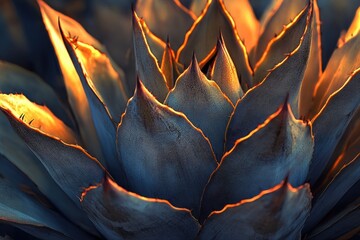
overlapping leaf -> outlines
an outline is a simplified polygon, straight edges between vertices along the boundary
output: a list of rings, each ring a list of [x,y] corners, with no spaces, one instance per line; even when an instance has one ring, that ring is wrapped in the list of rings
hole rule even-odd
[[[84,188],[100,182],[104,176],[104,170],[99,162],[86,153],[81,147],[67,144],[54,137],[44,134],[38,130],[27,125],[17,118],[8,110],[1,109],[8,119],[13,127],[30,148],[36,155],[54,180],[67,195],[78,205],[80,205],[78,201]]]
[[[184,65],[188,65],[191,61],[191,55],[195,52],[200,62],[207,56],[216,45],[216,43],[220,30],[223,35],[225,43],[228,49],[232,49],[229,53],[236,67],[238,76],[241,81],[241,85],[245,91],[251,86],[251,75],[252,71],[248,61],[246,50],[244,45],[241,41],[236,31],[234,22],[226,9],[222,0],[213,0],[208,2],[202,14],[195,22],[185,37],[185,41],[179,49],[177,55],[177,60]]]
[[[70,40],[65,38],[60,25],[60,30],[67,50],[80,79],[83,88],[89,103],[89,107],[97,134],[99,138],[105,160],[103,163],[104,166],[109,168],[109,170],[117,180],[122,182],[122,169],[118,161],[116,153],[116,146],[115,142],[116,138],[116,126],[111,117],[107,107],[105,106],[93,84],[91,76],[87,72],[88,66],[84,66],[83,57],[80,61],[76,54],[76,44],[71,44]],[[121,105],[121,101],[117,104]]]
[[[312,105],[312,100],[315,87],[322,74],[322,60],[321,56],[322,52],[320,23],[321,24],[319,8],[316,0],[313,1],[313,6],[312,29],[311,43],[309,57],[307,66],[304,75],[302,82],[299,98],[299,116],[300,116],[306,119],[310,119],[309,113]]]
[[[53,180],[36,156],[31,152],[25,144],[14,131],[5,116],[1,112],[0,121],[0,153],[10,161],[29,177],[30,179],[39,189],[57,208],[61,210],[66,217],[91,232],[92,232],[89,221],[81,210],[77,209],[75,205]],[[55,95],[51,91],[47,91],[48,87],[38,79],[28,73],[18,69],[11,75],[6,75],[8,76],[7,80],[1,78],[2,80],[0,86],[3,87],[0,91],[23,92],[39,104],[44,104],[50,106],[58,106],[57,99]],[[22,84],[13,89],[10,82],[15,83],[20,80]],[[1,73],[7,74],[6,66]],[[37,85],[36,92],[33,88],[33,84]],[[20,117],[21,114],[13,117],[15,117],[16,118]],[[16,76],[16,80],[12,79]]]
[[[189,210],[177,208],[171,205],[168,201],[151,198],[146,198],[127,191],[116,184],[107,178],[101,185],[90,187],[84,194],[81,204],[90,217],[105,237],[109,239],[194,239],[199,229],[199,225],[196,220],[192,217]]]
[[[347,80],[349,75],[358,68],[360,67],[360,35],[356,28],[359,24],[359,19],[355,18],[352,25],[355,26],[350,28],[347,34],[353,37],[347,38],[345,43],[334,51],[330,59],[322,76],[316,86],[314,93],[312,109],[311,116],[314,116],[325,104],[327,100],[331,95],[342,87]]]
[[[274,186],[280,182],[288,175],[291,185],[296,186],[303,184],[307,176],[313,149],[313,141],[310,126],[300,121],[295,119],[286,103],[278,111],[273,114],[261,125],[247,136],[236,141],[235,146],[223,156],[220,165],[212,175],[206,188],[204,193],[202,205],[203,216],[207,216],[212,210],[220,210],[227,204],[235,203],[243,199],[247,199],[255,196],[261,192]]]
[[[152,52],[158,61],[159,61],[162,59],[162,55],[165,47],[166,47],[166,43],[161,39],[152,33],[145,22],[144,19],[138,18],[139,23],[141,26],[143,34],[144,33],[146,40],[151,52]]]
[[[178,79],[173,90],[170,91],[164,103],[177,111],[183,112],[196,127],[200,128],[209,139],[218,160],[220,160],[224,150],[224,135],[230,115],[233,110],[233,106],[230,100],[226,97],[217,84],[213,81],[209,81],[199,68],[196,58],[194,56],[191,64]],[[191,100],[189,100],[189,96],[191,96]]]
[[[262,22],[262,31],[255,49],[252,54],[252,57],[255,63],[259,60],[264,53],[267,46],[270,41],[283,30],[283,26],[286,25],[294,19],[299,13],[310,1],[309,0],[303,1],[305,0],[279,0],[277,1],[273,1],[273,5],[271,9],[270,9],[264,14]]]
[[[192,210],[196,214],[198,213],[201,195],[211,173],[217,166],[210,144],[199,129],[195,128],[183,114],[176,112],[170,108],[158,102],[139,81],[133,98],[129,101],[127,109],[118,127],[118,136],[117,140],[119,156],[123,167],[125,176],[128,181],[128,185],[126,189],[147,197],[166,199],[172,204],[177,207],[185,207]]]
[[[108,108],[111,115],[114,119],[119,119],[125,108],[128,97],[123,83],[125,77],[124,74],[102,50],[97,49],[90,45],[84,42],[76,36],[64,36],[73,48],[74,54],[68,53],[72,58],[76,57],[81,64],[82,71],[78,72],[78,76],[86,74],[92,80],[89,80],[96,90],[98,96]]]
[[[73,127],[74,123],[70,116],[69,112],[58,98],[58,94],[54,90],[35,74],[24,69],[11,63],[5,62],[0,61],[0,92],[7,94],[14,93],[21,93],[27,97],[31,101],[38,104],[43,105],[47,107],[59,118],[68,126]]]
[[[227,95],[234,105],[243,95],[243,91],[241,88],[236,69],[223,40],[221,36],[217,42],[216,49],[216,55],[208,74],[210,79],[214,80],[218,85],[223,92]]]
[[[95,238],[79,229],[59,215],[52,210],[49,209],[31,195],[24,192],[19,189],[13,184],[7,180],[0,178],[0,191],[7,194],[0,194],[0,221],[17,227],[35,236],[43,239],[51,237],[53,239],[61,239],[78,238],[95,239]]]
[[[295,189],[286,183],[281,183],[273,188],[263,192],[256,197],[233,204],[229,204],[220,211],[213,212],[205,222],[203,227],[200,232],[199,239],[232,239],[235,235],[245,239],[298,239],[301,234],[301,230],[310,210],[311,196],[309,186],[305,185]]]
[[[59,138],[68,143],[76,143],[76,139],[75,135],[72,130],[68,127],[59,119],[46,107],[38,105],[29,101],[24,95],[14,94],[0,94],[0,108],[5,109],[11,111],[13,115],[17,116],[21,119],[24,124],[28,124],[35,128],[40,130],[48,134]]]
[[[168,35],[170,38],[170,42],[175,49],[178,49],[182,42],[183,37],[188,30],[194,22],[195,16],[178,1],[180,0],[138,0],[136,6],[136,10],[139,16],[145,19],[151,30],[158,36],[163,39],[166,39]]]
[[[236,30],[240,38],[243,42],[246,47],[248,52],[254,47],[257,42],[259,31],[260,26],[258,21],[256,18],[252,8],[248,0],[223,0],[225,6],[232,18],[236,27]],[[197,1],[192,1],[190,9],[197,15],[200,15],[206,6],[207,0],[195,0]]]
[[[308,26],[309,18],[309,14],[308,7],[305,7],[294,19],[294,20],[284,27],[284,29],[275,37],[270,40],[263,54],[256,64],[254,69],[253,84],[256,85],[262,82],[267,75],[269,70],[270,72],[276,65],[280,63],[286,59],[287,55],[294,51],[302,40],[301,38],[304,32]]]
[[[137,14],[134,11],[133,16],[133,33],[134,47],[135,59],[136,71],[139,78],[143,81],[145,85],[149,90],[158,100],[162,102],[165,98],[167,94],[168,90],[165,77],[160,68],[158,64],[157,60],[150,50]]]
[[[307,9],[308,15],[309,17],[302,37],[300,43],[294,51],[285,58],[282,62],[275,66],[262,82],[256,87],[248,91],[240,101],[236,105],[227,129],[226,146],[226,150],[231,149],[234,145],[235,141],[240,138],[245,136],[260,124],[265,121],[267,117],[275,111],[285,100],[287,98],[295,117],[298,117],[298,97],[302,79],[307,63],[311,41],[311,25],[309,21],[312,13],[312,5],[309,5]]]
[[[360,198],[357,198],[353,203],[347,206],[342,211],[335,215],[331,217],[311,232],[308,237],[310,239],[329,239],[333,238],[346,239],[356,239],[356,234],[358,235],[359,231],[359,227],[358,220],[360,216]]]
[[[182,69],[182,66],[176,62],[175,55],[175,54],[171,47],[169,42],[168,41],[163,51],[162,59],[161,64],[161,69],[165,76],[167,82],[167,86],[171,89],[174,87],[176,80],[180,74],[180,69]]]
[[[90,113],[89,104],[79,78],[65,47],[58,26],[58,21],[60,17],[64,33],[65,32],[69,32],[91,45],[98,49],[101,49],[100,44],[93,38],[76,22],[72,19],[52,9],[41,0],[38,0],[38,2],[43,20],[51,41],[54,47],[64,79],[64,83],[67,91],[69,103],[73,111],[84,144],[89,151],[100,159],[103,159],[101,149]]]
[[[307,223],[307,229],[312,229],[324,218],[345,194],[354,185],[360,180],[359,171],[360,173],[360,152],[351,162],[347,164],[336,174],[332,180],[324,190],[314,199],[315,203],[311,211],[311,217]]]
[[[310,169],[309,176],[310,181],[314,184],[320,177],[326,167],[330,164],[329,161],[334,151],[336,146],[340,140],[348,125],[359,108],[360,104],[360,95],[358,94],[360,87],[360,69],[356,69],[347,80],[345,84],[339,90],[332,94],[325,105],[320,112],[316,115],[312,121],[313,123],[313,130],[315,138],[315,143],[313,159]]]

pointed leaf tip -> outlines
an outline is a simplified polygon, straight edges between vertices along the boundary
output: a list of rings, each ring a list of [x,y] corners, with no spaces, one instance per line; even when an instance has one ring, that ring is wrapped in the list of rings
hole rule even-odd
[[[216,162],[209,143],[200,130],[196,129],[183,114],[179,113],[157,101],[143,85],[138,80],[138,85],[135,93],[129,102],[125,114],[123,115],[117,131],[117,145],[121,163],[124,167],[125,175],[128,180],[128,189],[147,197],[166,199],[176,206],[191,209],[198,215],[200,199],[203,189],[211,173],[216,168]]]
[[[285,102],[276,112],[271,115],[260,125],[248,135],[237,140],[234,147],[224,155],[218,168],[214,171],[204,192],[202,208],[202,217],[206,217],[211,211],[220,209],[228,203],[234,203],[244,199],[253,197],[263,190],[273,187],[287,177],[292,185],[297,186],[303,184],[307,176],[314,145],[313,139],[310,126],[294,118],[289,105]]]
[[[228,204],[221,210],[212,212],[208,219],[204,223],[199,234],[199,239],[231,239],[235,236],[240,236],[245,239],[297,239],[300,235],[305,221],[309,214],[311,202],[311,195],[308,183],[297,188],[293,188],[290,184],[283,183],[283,182],[270,189],[265,190],[258,195],[250,199],[243,200],[233,204]]]
[[[218,38],[215,50],[215,56],[213,61],[208,70],[209,78],[214,80],[219,86],[222,91],[227,95],[234,105],[235,105],[238,100],[243,96],[243,91],[240,85],[239,77],[238,77],[235,66],[226,47],[226,45],[222,38],[221,32]]]
[[[172,239],[176,240],[187,239],[194,239],[199,229],[199,225],[191,215],[189,210],[177,208],[172,205],[166,200],[144,197],[134,193],[125,190],[110,179],[106,179],[102,184],[92,187],[87,192],[81,204],[101,233],[108,239],[147,239],[151,240],[162,239]]]
[[[287,95],[289,95],[289,102],[293,112],[296,117],[299,115],[298,100],[301,84],[307,64],[307,62],[310,50],[311,38],[311,25],[309,21],[303,31],[299,43],[290,55],[287,55],[283,61],[275,66],[267,75],[265,79],[258,85],[248,91],[240,101],[238,101],[229,123],[226,135],[226,149],[228,150],[232,148],[236,140],[245,136],[248,134],[266,119],[269,115],[273,113],[284,100]],[[308,16],[311,15],[312,9],[309,5],[308,8]],[[276,91],[273,90],[276,85]],[[258,110],[262,108],[262,112]]]
[[[165,98],[168,92],[168,88],[166,84],[166,79],[159,66],[156,58],[152,52],[149,46],[143,29],[141,25],[140,20],[135,11],[133,14],[133,48],[135,55],[135,64],[137,73],[139,77],[150,92],[157,98],[162,102]]]
[[[224,40],[231,51],[229,52],[235,64],[238,75],[242,77],[242,84],[251,86],[251,76],[252,70],[249,64],[245,47],[241,41],[235,29],[234,23],[226,9],[222,1],[215,0],[217,1],[208,1],[207,5],[199,18],[195,21],[193,25],[186,35],[183,43],[177,53],[177,60],[186,65],[190,63],[191,59],[191,53],[196,49],[197,57],[201,63],[209,54],[216,44],[219,33],[218,34],[219,29],[221,30],[224,38]]]
[[[174,88],[169,93],[165,101],[165,103],[177,111],[183,112],[196,127],[200,128],[209,139],[211,143],[217,158],[219,161],[223,153],[224,141],[224,134],[228,120],[233,109],[233,105],[215,82],[207,79],[205,75],[201,71],[198,65],[195,55],[193,55],[193,59],[190,65],[179,77]],[[190,102],[189,100],[189,96],[193,96]],[[217,128],[213,128],[216,124]]]

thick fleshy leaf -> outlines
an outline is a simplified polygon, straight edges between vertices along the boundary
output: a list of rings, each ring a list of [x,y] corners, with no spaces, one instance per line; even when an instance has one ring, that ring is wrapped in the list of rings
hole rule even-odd
[[[30,125],[34,128],[38,129],[43,132],[49,135],[59,138],[65,142],[76,144],[76,137],[72,130],[68,127],[59,119],[45,106],[41,106],[28,100],[24,95],[20,94],[0,94],[0,108],[5,110],[11,111],[14,116],[18,116],[22,121],[24,123]]]
[[[29,100],[38,104],[47,106],[50,110],[66,124],[71,127],[75,124],[71,120],[70,114],[57,97],[57,93],[48,85],[43,81],[35,74],[18,66],[12,64],[7,62],[0,61],[0,92],[8,94],[13,93],[21,93],[26,96]]]
[[[321,25],[319,8],[316,0],[313,0],[313,13],[311,25],[312,30],[311,43],[309,57],[307,66],[304,75],[302,82],[299,99],[299,114],[302,118],[306,119],[310,119],[309,115],[310,109],[312,105],[312,99],[315,87],[317,82],[320,78],[322,74],[322,59],[321,55],[322,53],[321,36],[321,32],[320,25]]]
[[[92,119],[87,98],[83,89],[78,75],[73,65],[62,39],[58,25],[59,17],[61,20],[62,27],[64,32],[69,32],[74,34],[83,41],[101,50],[100,44],[85,31],[76,21],[54,10],[41,0],[37,0],[43,20],[43,21],[55,50],[64,79],[65,86],[68,94],[69,103],[72,109],[84,144],[90,153],[96,156],[100,159],[103,159],[100,144],[98,140]]]
[[[165,77],[161,70],[155,57],[152,53],[149,47],[139,19],[136,13],[134,11],[133,16],[133,34],[134,46],[135,58],[136,70],[139,77],[144,83],[151,93],[161,102],[164,100],[167,94],[168,90]]]
[[[283,30],[284,25],[286,25],[292,21],[305,7],[309,2],[309,0],[275,0],[273,3],[272,9],[268,10],[266,14],[263,17],[261,34],[258,40],[258,43],[253,54],[255,64],[261,57],[264,53],[270,41]]]
[[[256,45],[258,38],[259,33],[260,25],[254,13],[249,0],[224,0],[225,6],[229,13],[235,22],[236,30],[243,42],[246,47],[248,53]]]
[[[93,226],[82,210],[78,208],[75,204],[62,190],[55,182],[42,164],[23,141],[19,137],[13,129],[3,113],[0,113],[0,154],[2,155],[29,177],[29,178],[38,188],[53,204],[60,211],[70,220],[88,231],[96,234]],[[18,115],[13,117],[18,118]]]
[[[306,29],[312,20],[311,19],[312,15],[312,11],[308,9],[312,7],[309,3],[306,8],[302,9],[292,22],[285,26],[282,31],[269,42],[263,54],[256,64],[254,70],[253,85],[257,85],[264,80],[268,73],[272,69],[287,58],[287,55],[294,51],[302,40],[301,38]]]
[[[220,30],[223,35],[227,48],[230,49],[229,53],[236,67],[238,76],[240,80],[242,88],[246,90],[251,87],[251,78],[252,70],[249,64],[245,47],[236,31],[234,22],[226,9],[222,0],[210,0],[207,4],[205,9],[199,18],[195,22],[187,34],[186,34],[184,42],[177,52],[177,60],[184,65],[189,65],[191,61],[191,55],[195,52],[200,62],[208,56],[208,55],[215,46]]]
[[[360,144],[360,107],[356,113],[353,117],[352,121],[348,124],[347,129],[344,133],[335,150],[329,162],[329,166],[324,170],[324,174],[320,177],[320,182],[318,185],[318,189],[325,187],[332,179],[345,165],[349,163],[359,154]]]
[[[330,211],[346,193],[350,188],[360,180],[360,174],[359,176],[360,168],[360,152],[357,157],[347,164],[339,171],[328,185],[325,190],[324,190],[316,196],[314,200],[314,204],[312,208],[310,217],[306,224],[306,229],[313,229]]]
[[[119,186],[107,178],[101,185],[90,187],[84,193],[81,204],[90,217],[105,237],[109,239],[177,239],[194,239],[199,229],[199,224],[192,216],[189,210],[182,208],[177,208],[171,205],[168,201],[164,200],[144,197],[127,191]]]
[[[216,56],[214,62],[209,70],[209,78],[215,81],[223,92],[229,97],[233,104],[236,104],[237,100],[243,96],[243,91],[241,88],[240,84],[234,64],[229,54],[222,37],[220,37],[217,43],[216,50]]]
[[[108,108],[111,115],[114,119],[119,119],[125,108],[128,98],[122,81],[124,80],[124,74],[115,64],[102,49],[98,49],[84,42],[76,36],[72,36],[70,32],[69,35],[65,37],[73,48],[74,54],[68,53],[72,58],[76,57],[81,65],[83,71],[79,72],[77,68],[78,75],[86,73],[86,76],[91,79],[93,85],[96,90],[98,96]]]
[[[161,39],[152,33],[148,27],[144,19],[139,18],[139,23],[141,26],[151,52],[152,52],[158,61],[159,62],[162,58],[163,51],[166,46],[166,43]]]
[[[315,145],[313,158],[309,173],[309,179],[311,183],[315,183],[321,175],[326,167],[330,164],[329,162],[336,146],[339,142],[348,125],[359,108],[360,104],[360,96],[359,92],[360,86],[360,67],[348,77],[346,83],[338,90],[331,95],[322,110],[316,115],[312,121],[313,123],[313,131],[315,138]]]
[[[284,101],[286,97],[296,118],[298,115],[298,97],[302,79],[307,63],[311,41],[311,25],[308,25],[301,39],[302,40],[297,48],[287,56],[285,60],[276,66],[258,86],[248,91],[240,101],[238,101],[229,123],[226,138],[226,151],[233,147],[236,140],[247,135],[260,124],[265,121],[267,117],[276,111],[276,110]],[[312,11],[310,7],[308,11]]]
[[[163,51],[161,66],[161,69],[164,74],[166,78],[167,84],[170,90],[174,87],[176,79],[177,79],[180,74],[180,69],[182,69],[182,66],[176,62],[175,55],[175,54],[171,47],[169,42],[168,41]]]
[[[196,129],[183,114],[176,112],[170,108],[158,102],[139,81],[133,98],[129,101],[127,109],[118,127],[117,137],[118,150],[128,184],[128,190],[147,197],[158,198],[169,200],[172,204],[178,207],[185,207],[192,210],[195,214],[199,211],[200,198],[210,175],[217,165],[209,143],[200,130]]]
[[[123,182],[122,177],[122,169],[120,163],[117,158],[116,147],[116,126],[111,117],[107,107],[100,98],[98,93],[93,84],[91,76],[87,74],[87,71],[81,60],[77,57],[75,47],[76,49],[76,45],[71,43],[69,39],[64,36],[62,31],[61,26],[59,26],[65,45],[70,57],[77,72],[82,85],[88,100],[91,114],[94,123],[98,138],[99,138],[105,160],[103,164],[109,171],[118,181]]]
[[[49,236],[61,236],[65,237],[65,235],[75,237],[91,237],[78,228],[73,224],[71,224],[62,217],[54,213],[50,204],[39,191],[36,185],[18,168],[8,160],[5,156],[0,153],[0,189],[4,194],[0,194],[0,210],[1,214],[0,221],[9,224],[16,226],[30,233],[38,236],[45,231],[49,231]],[[50,192],[59,200],[64,200],[53,187]],[[84,219],[75,219],[79,221]],[[74,210],[69,208],[66,210]],[[18,238],[22,240],[26,238]]]
[[[242,40],[248,51],[249,52],[255,45],[257,43],[260,27],[259,23],[248,0],[223,0],[225,6],[234,21],[236,28],[238,34]],[[192,1],[191,8],[190,8],[196,15],[200,15],[202,10],[206,7],[207,0],[195,0],[197,1]]]
[[[18,188],[6,179],[0,178],[0,191],[7,194],[0,194],[0,222],[5,222],[21,229],[33,235],[42,239],[46,239],[50,238],[55,239],[68,239],[72,238],[89,239],[94,239],[91,236],[78,229],[72,224],[40,202],[30,193],[26,193]]]
[[[212,211],[221,209],[227,204],[235,203],[243,199],[247,199],[255,196],[262,191],[270,188],[281,182],[284,178],[289,177],[289,182],[294,186],[298,186],[304,183],[307,176],[313,149],[313,140],[310,126],[294,118],[286,102],[278,111],[273,114],[261,125],[247,136],[236,141],[235,146],[223,156],[220,165],[212,175],[205,190],[202,202],[202,214],[205,218]]]
[[[184,36],[193,23],[195,18],[194,14],[187,9],[177,0],[138,0],[136,6],[136,11],[140,17],[144,18],[152,32],[161,38],[165,40],[169,35],[171,45],[176,49],[178,49],[182,42]]]
[[[331,57],[321,78],[317,84],[314,93],[312,110],[311,115],[313,116],[323,107],[330,96],[344,85],[348,78],[349,74],[353,72],[360,67],[360,33],[355,31],[353,37],[349,39],[346,43],[334,51]],[[354,18],[354,24],[359,26],[359,19]],[[351,32],[355,30],[351,27],[349,30]]]
[[[82,148],[76,145],[69,145],[51,136],[45,134],[34,128],[29,125],[24,124],[21,120],[17,119],[12,113],[7,110],[1,109],[6,116],[13,127],[19,135],[26,143],[39,159],[54,180],[67,195],[79,206],[79,199],[84,189],[91,185],[95,185],[101,181],[105,175],[105,171],[99,162],[86,153]]]
[[[311,193],[307,184],[295,189],[286,183],[282,183],[269,190],[264,191],[254,198],[241,201],[235,204],[229,204],[220,211],[213,212],[205,222],[199,234],[199,239],[233,239],[235,235],[242,239],[299,239],[301,235],[301,230],[310,210],[311,198]]]
[[[217,84],[213,81],[209,81],[199,68],[196,58],[194,56],[191,64],[178,79],[173,90],[170,91],[164,103],[177,111],[183,112],[196,127],[200,128],[209,139],[211,143],[218,160],[220,160],[224,152],[224,135],[230,115],[233,110],[233,106],[230,100],[226,97]],[[191,101],[189,101],[189,96],[191,96]]]

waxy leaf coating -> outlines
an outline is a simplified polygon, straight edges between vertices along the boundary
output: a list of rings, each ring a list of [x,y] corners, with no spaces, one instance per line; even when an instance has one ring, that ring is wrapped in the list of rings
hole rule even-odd
[[[227,205],[220,211],[213,212],[205,222],[199,234],[199,239],[232,239],[235,235],[245,239],[299,239],[302,227],[310,211],[311,199],[311,194],[308,185],[304,185],[296,189],[292,188],[288,183],[281,183],[273,188],[263,192],[254,198]]]
[[[309,167],[314,145],[310,126],[294,118],[286,102],[278,111],[273,114],[261,125],[247,136],[238,140],[233,148],[225,154],[221,161],[219,166],[213,173],[205,190],[202,203],[202,216],[205,217],[212,211],[222,209],[226,204],[235,203],[241,200],[250,198],[255,196],[261,192],[274,186],[282,181],[287,176],[292,186],[299,186],[305,182]]]
[[[147,198],[128,192],[109,179],[107,179],[100,185],[91,187],[87,189],[82,200],[81,204],[101,233],[108,239],[169,239],[194,239],[199,229],[199,224],[192,216],[189,210],[172,206],[169,202],[161,199]]]
[[[129,102],[125,113],[118,127],[117,134],[117,143],[119,155],[119,159],[123,167],[127,184],[126,189],[147,197],[166,199],[172,204],[177,207],[184,207],[192,210],[196,214],[198,214],[201,195],[211,173],[216,168],[217,164],[209,142],[200,130],[194,127],[184,115],[158,102],[149,92],[140,81],[139,81],[134,95]]]

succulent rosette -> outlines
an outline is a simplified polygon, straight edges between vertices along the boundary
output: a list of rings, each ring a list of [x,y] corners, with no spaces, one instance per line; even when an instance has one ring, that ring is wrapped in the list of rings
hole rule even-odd
[[[33,55],[33,69],[41,76],[5,61],[0,62],[0,232],[8,239],[335,239],[359,238],[360,224],[360,123],[359,118],[360,94],[360,9],[348,30],[341,35],[338,44],[324,70],[322,66],[319,9],[316,0],[289,0],[275,1],[258,21],[248,0],[224,0],[192,1],[186,8],[178,0],[138,0],[131,9],[128,1],[119,1],[114,8],[111,2],[93,1],[94,16],[83,16],[92,33],[103,38],[103,43],[99,42],[76,21],[55,10],[42,1],[15,1],[19,20],[23,25],[23,31],[14,32],[14,36],[20,36],[19,43]],[[74,1],[71,9],[87,6]],[[112,29],[113,21],[119,21],[120,28]]]

